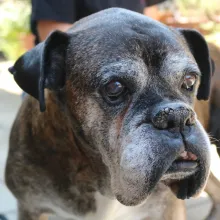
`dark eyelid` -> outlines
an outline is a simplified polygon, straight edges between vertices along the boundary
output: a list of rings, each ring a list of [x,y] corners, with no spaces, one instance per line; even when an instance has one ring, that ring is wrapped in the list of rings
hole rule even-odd
[[[190,74],[194,73],[192,74],[195,74],[196,77],[201,77],[201,72],[196,68],[187,68],[183,71],[184,75]]]
[[[108,77],[104,78],[100,81],[100,87],[102,87],[113,81],[117,81],[119,82],[130,90],[134,89],[135,87],[136,89],[136,82],[135,78],[125,75],[117,75],[115,74]]]

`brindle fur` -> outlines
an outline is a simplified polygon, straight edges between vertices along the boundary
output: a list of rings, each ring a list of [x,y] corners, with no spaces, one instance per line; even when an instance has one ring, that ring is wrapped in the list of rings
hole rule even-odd
[[[182,201],[178,200],[164,184],[171,176],[165,172],[184,149],[196,154],[200,161],[198,170],[193,175],[189,172],[179,173],[175,176],[179,181],[177,188],[177,196],[183,199],[197,195],[204,188],[209,174],[210,158],[210,143],[207,135],[198,120],[190,124],[190,130],[182,129],[190,116],[185,112],[192,114],[195,97],[206,100],[209,96],[210,78],[212,70],[207,46],[200,34],[195,31],[169,28],[142,15],[122,9],[108,9],[77,22],[67,33],[55,32],[50,35],[47,40],[20,58],[10,70],[13,74],[18,85],[30,94],[22,104],[11,131],[9,155],[6,168],[6,183],[19,202],[19,220],[36,220],[43,213],[55,213],[66,218],[79,219],[98,219],[90,213],[95,215],[99,208],[97,196],[121,203],[127,206],[134,206],[138,213],[145,212],[138,220],[144,219],[165,220],[185,218]],[[122,80],[131,89],[129,98],[117,105],[110,105],[102,91],[103,84],[112,79]],[[158,123],[156,128],[152,119],[157,112],[170,106],[174,109],[175,121],[172,133],[167,129],[157,129],[168,120],[162,117],[162,124]],[[181,90],[181,82],[186,71],[197,72],[200,76],[195,89],[190,95]],[[40,113],[38,99],[42,112]]]

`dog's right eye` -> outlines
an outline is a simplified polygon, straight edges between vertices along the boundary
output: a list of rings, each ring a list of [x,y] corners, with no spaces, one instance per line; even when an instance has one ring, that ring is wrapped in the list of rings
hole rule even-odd
[[[117,101],[122,101],[122,99],[126,93],[126,88],[121,82],[117,81],[112,81],[106,85],[104,89],[105,96],[109,99],[107,100],[110,101],[114,103],[119,102]]]
[[[110,82],[109,85],[108,83],[105,89],[108,96],[118,96],[123,92],[124,88],[124,87],[121,83],[117,81],[112,81],[114,82]]]

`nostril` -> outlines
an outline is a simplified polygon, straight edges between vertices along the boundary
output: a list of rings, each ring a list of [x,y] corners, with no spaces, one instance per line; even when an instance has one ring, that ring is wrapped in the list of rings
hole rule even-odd
[[[189,117],[186,121],[185,125],[188,126],[192,125],[191,124],[191,121]]]
[[[195,124],[196,118],[195,113],[191,110],[189,110],[188,115],[186,116],[188,116],[185,122],[186,127],[187,126],[191,126]]]
[[[175,121],[173,120],[169,120],[167,124],[167,129],[171,129],[175,127]]]
[[[175,126],[174,113],[174,109],[166,107],[167,108],[165,108],[161,110],[155,115],[153,116],[152,121],[154,126],[159,129],[166,129],[171,128]]]
[[[181,106],[176,107],[178,108],[174,108],[166,107],[157,112],[157,114],[153,116],[152,121],[153,124],[156,128],[161,129],[170,129],[177,128],[184,129],[185,126],[193,126],[191,125],[195,124],[195,114],[191,109]]]

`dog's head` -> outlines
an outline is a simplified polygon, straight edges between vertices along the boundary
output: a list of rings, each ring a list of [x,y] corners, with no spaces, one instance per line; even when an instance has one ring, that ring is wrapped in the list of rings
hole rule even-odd
[[[193,30],[178,29],[170,28],[145,16],[122,9],[108,9],[84,19],[75,24],[66,34],[55,30],[46,40],[22,56],[10,70],[14,75],[15,79],[22,89],[40,101],[41,110],[45,110],[44,101],[44,88],[49,89],[59,100],[62,96],[62,102],[71,113],[81,127],[81,135],[89,144],[92,149],[100,152],[104,163],[108,167],[111,178],[111,185],[113,193],[120,202],[126,205],[135,205],[147,198],[159,181],[167,184],[175,192],[178,198],[184,199],[198,194],[204,187],[209,173],[210,159],[209,149],[210,145],[208,137],[196,117],[193,107],[195,98],[208,100],[212,67],[206,42],[200,34]]]

